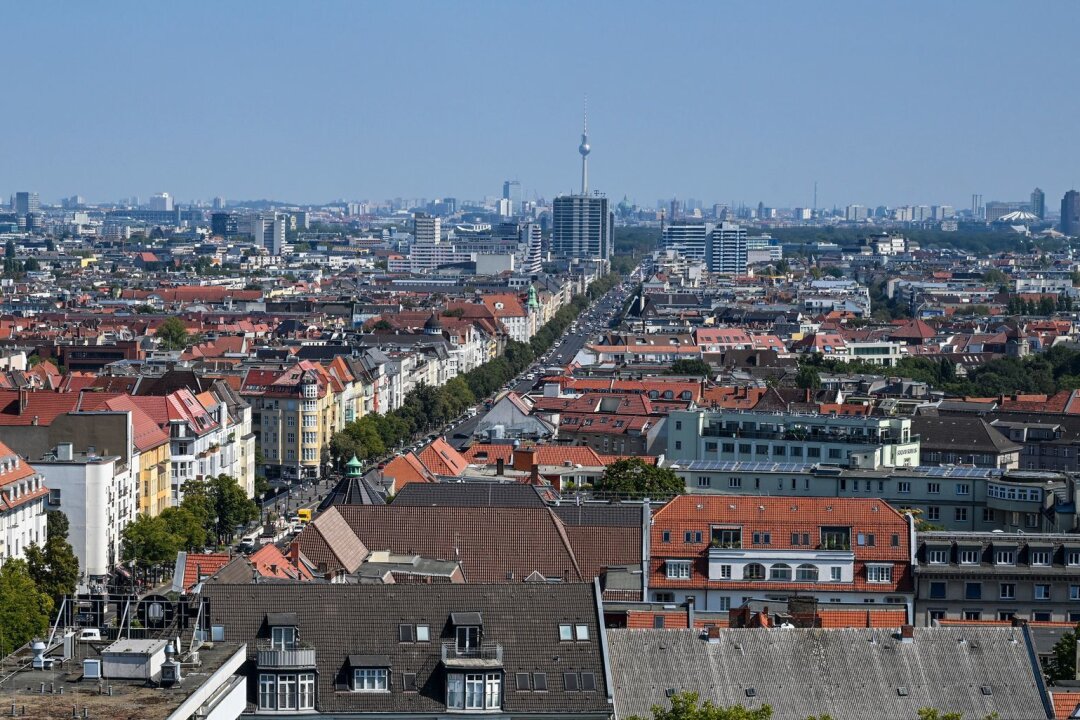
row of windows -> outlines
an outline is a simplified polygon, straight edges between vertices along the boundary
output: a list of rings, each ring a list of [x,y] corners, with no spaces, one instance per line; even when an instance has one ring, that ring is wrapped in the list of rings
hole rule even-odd
[[[1020,610],[1006,609],[997,611],[996,620],[1003,622],[1010,622],[1014,617],[1018,618],[1026,616]],[[969,621],[979,621],[984,619],[984,613],[982,609],[963,609],[962,614],[963,619]],[[1036,611],[1030,612],[1030,620],[1037,622],[1049,622],[1053,620],[1053,613],[1046,611]],[[938,609],[929,609],[928,613],[930,620],[944,620],[947,616],[947,611]],[[1080,612],[1068,612],[1068,622],[1073,623],[1080,622]]]
[[[1034,566],[1050,566],[1053,561],[1053,552],[1049,550],[1028,549],[1028,564]],[[1015,565],[1017,561],[1017,551],[1013,549],[999,549],[993,552],[993,561],[995,565]],[[958,564],[973,565],[982,563],[982,550],[975,549],[961,549],[958,554]],[[931,549],[926,552],[928,564],[949,564],[950,551],[946,549]],[[1080,551],[1069,551],[1065,556],[1066,566],[1080,566]]]
[[[728,529],[714,528],[711,534],[710,543],[715,546],[729,548],[738,548],[742,546],[741,529]],[[810,533],[790,533],[790,545],[796,547],[810,547]],[[759,531],[751,534],[752,545],[772,546],[772,533]],[[685,544],[700,544],[704,542],[704,535],[702,531],[689,531],[684,531],[683,538]],[[857,533],[856,537],[858,546],[876,547],[876,537],[874,533]],[[895,533],[890,535],[890,547],[900,547],[900,535]],[[661,534],[662,543],[671,543],[671,530],[663,530]]]
[[[767,568],[761,563],[749,563],[743,567],[741,579],[755,581],[768,579],[772,581],[791,581],[793,577],[793,568],[785,563],[776,563]],[[693,577],[692,560],[667,560],[666,565],[666,578],[676,580],[685,580]],[[798,582],[818,582],[820,578],[820,568],[812,564],[802,564],[794,568],[794,580]],[[892,582],[892,566],[887,564],[867,566],[867,582]],[[719,566],[719,579],[733,580],[733,565],[724,564]],[[842,567],[832,566],[829,569],[829,582],[842,582]]]
[[[964,586],[964,600],[979,600],[984,598],[984,582],[966,582]],[[1045,583],[1032,584],[1031,599],[1039,601],[1048,601],[1052,599],[1052,585]],[[945,599],[947,595],[947,583],[943,581],[932,581],[929,586],[929,599]],[[1004,600],[1017,600],[1016,583],[998,583],[998,598]],[[1073,584],[1068,586],[1068,597],[1070,601],[1080,601],[1080,585]]]
[[[301,673],[284,675],[266,674],[259,674],[259,709],[264,710],[315,710],[315,673]]]

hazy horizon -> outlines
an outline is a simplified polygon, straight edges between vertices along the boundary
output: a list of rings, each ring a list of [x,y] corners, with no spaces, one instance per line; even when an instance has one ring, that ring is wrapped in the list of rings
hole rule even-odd
[[[10,94],[0,152],[0,193],[34,190],[48,203],[78,193],[93,203],[166,191],[181,201],[266,198],[302,203],[408,197],[477,199],[499,193],[504,179],[519,179],[525,199],[578,190],[583,97],[589,97],[590,188],[649,207],[663,197],[779,207],[809,206],[818,181],[818,206],[945,203],[968,208],[972,192],[991,200],[1023,200],[1038,185],[1054,210],[1064,192],[1075,186],[1080,156],[1073,129],[1080,102],[1067,83],[1080,69],[1071,35],[1080,20],[1078,3],[661,3],[333,2],[314,4],[202,3],[18,4],[6,7],[5,84]]]

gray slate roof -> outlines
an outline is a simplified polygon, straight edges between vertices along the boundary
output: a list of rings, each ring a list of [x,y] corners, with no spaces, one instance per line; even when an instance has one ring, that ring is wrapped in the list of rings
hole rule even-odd
[[[993,453],[1018,452],[1023,446],[1012,441],[980,417],[966,417],[962,416],[938,417],[917,415],[911,418],[912,434],[919,434],[922,448],[946,451],[966,451],[984,453]]]
[[[254,669],[257,644],[270,637],[266,621],[269,613],[296,613],[299,642],[315,649],[317,669],[317,709],[322,713],[403,713],[412,718],[424,713],[445,716],[445,672],[441,658],[441,643],[454,641],[452,614],[464,614],[466,621],[478,614],[482,619],[482,642],[501,644],[504,675],[503,712],[522,718],[534,714],[579,715],[604,720],[610,716],[594,584],[521,583],[502,585],[369,585],[297,583],[228,585],[219,583],[202,589],[209,624],[223,626],[226,642],[246,642],[251,661],[246,667],[249,708],[255,703],[258,672]],[[339,687],[349,678],[350,662],[370,662],[373,655],[390,667],[389,693],[354,693]],[[428,624],[432,642],[399,642],[400,624]],[[595,691],[565,691],[564,672],[593,673]],[[516,690],[516,673],[546,673],[547,691]],[[588,625],[588,641],[559,641],[559,625],[563,623]],[[403,690],[403,673],[416,673],[417,693]]]
[[[520,483],[463,482],[461,483],[411,483],[402,488],[394,499],[394,506],[447,506],[470,507],[544,507],[545,503],[534,486]]]
[[[923,706],[963,713],[964,718],[982,718],[994,712],[1003,720],[1045,720],[1053,715],[1024,629],[1007,627],[915,628],[913,642],[902,643],[888,629],[795,629],[789,630],[733,629],[721,631],[719,643],[707,643],[698,630],[608,630],[617,718],[650,717],[653,704],[668,708],[667,691],[691,691],[719,706],[772,707],[772,720],[801,720],[826,713],[836,720],[911,720]]]

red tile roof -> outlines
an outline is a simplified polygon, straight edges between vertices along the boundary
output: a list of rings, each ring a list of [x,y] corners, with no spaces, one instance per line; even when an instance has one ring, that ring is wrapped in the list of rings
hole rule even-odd
[[[469,463],[457,450],[452,447],[442,438],[438,437],[422,450],[419,455],[420,462],[432,473],[436,475],[458,477],[463,473]]]
[[[183,570],[183,592],[189,592],[202,578],[207,577],[216,573],[234,558],[228,554],[224,553],[201,554],[197,553],[187,553]]]

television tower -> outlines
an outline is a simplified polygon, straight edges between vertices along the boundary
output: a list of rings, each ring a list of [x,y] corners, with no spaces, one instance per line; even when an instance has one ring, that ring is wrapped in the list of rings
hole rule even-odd
[[[582,188],[581,195],[587,195],[588,191],[588,180],[587,157],[591,149],[587,137],[587,98],[585,99],[585,105],[583,131],[579,148],[579,152],[582,157],[582,180],[581,184]]]

